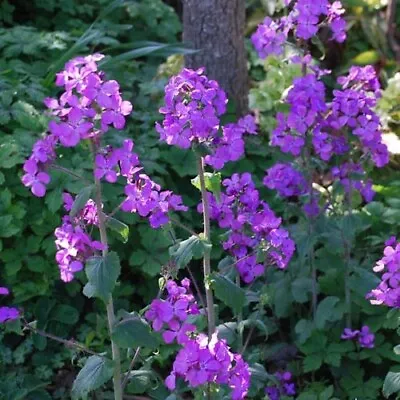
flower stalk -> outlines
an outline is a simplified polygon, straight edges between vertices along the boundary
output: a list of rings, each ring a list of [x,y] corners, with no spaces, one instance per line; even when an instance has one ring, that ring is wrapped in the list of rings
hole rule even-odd
[[[108,325],[112,350],[112,357],[114,364],[113,380],[114,396],[114,400],[123,400],[121,372],[121,365],[120,352],[118,346],[112,339],[112,335],[115,322],[115,315],[112,295],[110,295],[109,300],[106,306]],[[105,222],[105,216],[102,210],[102,198],[101,183],[98,178],[94,177],[95,187],[95,201],[97,209],[99,230],[100,234],[100,239],[103,246],[102,256],[106,257],[108,253],[108,241]],[[93,153],[94,159],[96,154],[96,147],[93,143]],[[95,162],[94,164],[94,170],[96,167]]]
[[[215,330],[215,315],[213,293],[210,284],[211,267],[210,256],[210,250],[206,249],[205,248],[203,260],[203,268],[205,288],[207,309],[208,333],[209,339],[210,339]],[[203,157],[198,157],[198,174],[199,176],[203,210],[203,214],[204,238],[209,244],[210,240],[210,225],[209,204],[205,182],[204,167],[204,161]]]

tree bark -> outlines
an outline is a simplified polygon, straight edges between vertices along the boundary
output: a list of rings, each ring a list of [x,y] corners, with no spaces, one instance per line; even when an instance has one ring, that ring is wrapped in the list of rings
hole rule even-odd
[[[227,93],[229,99],[234,103],[236,114],[241,117],[248,111],[248,79],[246,54],[244,42],[245,16],[245,0],[183,0],[183,40],[200,51],[194,54],[185,56],[185,65],[189,68],[205,67],[207,76],[218,81],[220,85]]]

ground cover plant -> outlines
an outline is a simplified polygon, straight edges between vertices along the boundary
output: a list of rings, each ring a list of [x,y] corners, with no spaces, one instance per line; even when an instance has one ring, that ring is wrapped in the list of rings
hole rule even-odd
[[[172,56],[160,69],[157,64],[166,55],[192,51],[176,41],[180,26],[174,11],[159,0],[146,5],[140,2],[90,3],[85,7],[71,1],[65,7],[49,2],[43,15],[57,11],[62,29],[55,37],[26,26],[13,26],[13,7],[8,2],[2,9],[5,60],[2,67],[1,153],[0,254],[2,265],[0,286],[1,367],[0,399],[92,398],[215,399],[373,399],[394,396],[400,391],[398,336],[400,327],[399,300],[400,245],[397,241],[400,185],[384,134],[396,132],[396,75],[382,91],[386,75],[394,72],[393,64],[383,71],[376,65],[329,66],[329,46],[356,42],[350,24],[352,17],[340,2],[299,0],[280,3],[252,29],[248,40],[253,86],[250,92],[250,114],[240,117],[229,114],[228,98],[218,82],[209,78],[205,69],[184,69],[181,57]],[[66,33],[72,26],[64,16],[75,11],[82,16],[76,33]],[[150,32],[146,38],[126,26],[127,15]],[[19,43],[21,34],[34,37],[31,47]],[[94,24],[90,22],[96,9],[101,11]],[[29,60],[39,48],[42,56]],[[42,21],[48,30],[54,22]],[[257,2],[248,2],[249,13]]]

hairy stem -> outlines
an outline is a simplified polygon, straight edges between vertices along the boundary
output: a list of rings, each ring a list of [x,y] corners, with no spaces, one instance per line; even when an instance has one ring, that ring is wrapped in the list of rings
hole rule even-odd
[[[112,351],[112,356],[114,363],[113,383],[114,389],[114,400],[122,400],[123,396],[122,393],[120,352],[117,344],[112,339],[112,334],[115,322],[115,315],[112,295],[106,305],[108,325],[110,336]],[[94,177],[95,185],[95,201],[97,209],[99,230],[101,242],[104,248],[102,252],[103,257],[106,257],[108,252],[108,242],[105,221],[105,215],[102,211],[102,197],[101,184],[100,180]],[[93,155],[95,158],[96,149],[95,145],[93,143]]]
[[[60,171],[77,179],[82,181],[86,184],[90,184],[91,182],[82,176],[78,174],[73,171],[59,165],[55,164],[50,164],[50,167],[53,169]]]
[[[345,301],[347,314],[346,315],[346,323],[348,328],[351,328],[351,298],[350,281],[351,271],[351,244],[348,239],[346,239],[343,232],[342,236],[344,244],[345,268],[346,268],[345,275]],[[352,212],[352,181],[350,178],[349,192],[347,197],[346,195],[346,202],[347,206],[348,218],[350,218],[350,222],[351,224]]]
[[[213,295],[209,280],[211,272],[210,252],[206,249],[204,253],[203,264],[204,278],[206,298],[207,309],[208,331],[209,340],[210,339],[215,330],[215,316]],[[210,242],[210,226],[209,205],[205,182],[204,171],[204,160],[202,157],[198,157],[198,171],[200,183],[203,211],[204,239],[208,242]]]
[[[243,343],[243,329],[239,330],[239,340],[238,338],[239,344],[239,349],[242,349]],[[238,329],[240,324],[243,320],[243,315],[242,311],[240,311],[237,316],[237,319]],[[241,283],[239,274],[237,274],[236,279],[236,283],[239,288],[241,284]]]
[[[135,352],[130,364],[127,372],[122,383],[122,391],[124,391],[124,389],[129,380],[129,376],[139,355],[141,349],[142,348],[138,347]]]
[[[315,322],[317,307],[318,298],[317,287],[317,272],[315,262],[315,252],[314,245],[311,241],[311,245],[308,251],[308,255],[311,273],[312,285],[312,301],[311,306],[313,318],[314,324]],[[311,143],[310,133],[306,131],[306,143],[305,150],[303,154],[303,161],[306,167],[307,179],[308,190],[310,198],[310,205],[313,201],[313,172],[311,162],[311,153],[310,149]],[[313,236],[314,232],[314,217],[308,215],[308,234],[311,240]],[[304,61],[302,64],[302,76],[307,76],[307,65]],[[308,51],[305,44],[305,53]]]
[[[315,260],[314,245],[312,245],[309,252],[310,264],[311,268],[312,286],[312,309],[313,321],[315,321],[316,316],[318,299],[317,296],[317,272],[315,264]],[[311,238],[313,234],[313,222],[309,221],[309,233]]]
[[[25,321],[23,323],[24,328],[28,329],[34,333],[47,338],[65,345],[68,348],[75,348],[78,350],[89,354],[98,356],[103,357],[103,356],[89,349],[83,345],[76,341],[71,339],[64,339],[36,328],[32,326]]]
[[[184,224],[179,221],[176,219],[170,216],[169,217],[170,221],[177,226],[181,228],[187,232],[194,236],[199,237],[199,235],[191,229]]]

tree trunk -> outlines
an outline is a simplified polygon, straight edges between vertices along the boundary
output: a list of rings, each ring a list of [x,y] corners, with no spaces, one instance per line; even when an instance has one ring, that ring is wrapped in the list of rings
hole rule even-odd
[[[227,93],[230,100],[234,103],[236,114],[240,117],[248,111],[248,80],[246,54],[244,43],[245,13],[245,0],[183,0],[183,40],[200,52],[185,56],[185,65],[189,68],[205,67],[207,76],[218,81],[220,85]]]

